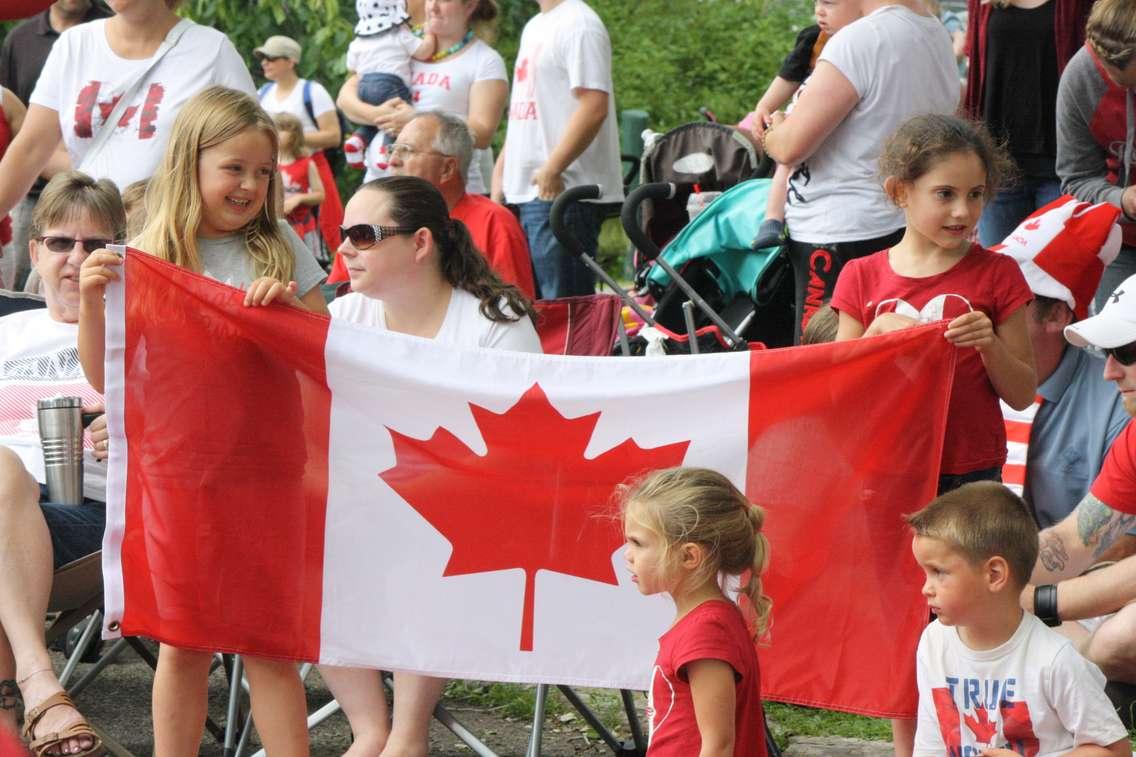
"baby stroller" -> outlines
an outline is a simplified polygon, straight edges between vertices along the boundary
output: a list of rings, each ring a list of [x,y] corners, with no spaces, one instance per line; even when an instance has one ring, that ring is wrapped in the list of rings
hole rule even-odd
[[[563,223],[564,210],[570,203],[601,196],[598,186],[578,186],[563,192],[552,205],[550,222],[554,233],[568,251],[577,256],[618,296],[645,326],[630,340],[621,330],[618,352],[631,355],[711,352],[751,348],[750,341],[771,347],[791,344],[793,317],[793,294],[791,269],[777,250],[752,251],[748,244],[761,218],[755,207],[761,208],[770,182],[764,178],[743,183],[724,193],[673,240],[662,254],[637,224],[639,206],[648,200],[660,204],[672,200],[678,188],[675,184],[651,183],[634,190],[624,205],[620,220],[632,242],[653,265],[647,284],[655,293],[658,306],[652,313],[618,284],[587,254]]]
[[[750,140],[734,128],[713,122],[693,122],[675,128],[663,134],[649,135],[640,164],[640,184],[661,183],[675,183],[676,191],[673,197],[654,199],[643,204],[640,226],[659,249],[664,246],[688,223],[687,204],[692,193],[724,191],[742,181],[770,175],[773,164],[766,157],[758,155],[758,151]],[[633,259],[634,268],[638,274],[648,263],[637,249]]]
[[[654,263],[645,267],[638,291],[649,294],[656,304],[653,316],[655,329],[667,335],[668,341],[681,341],[681,334],[699,334],[708,329],[728,348],[736,348],[738,343],[755,342],[771,348],[792,345],[794,315],[794,292],[791,266],[778,248],[751,250],[750,242],[756,234],[771,182],[764,178],[746,180],[725,191],[670,241],[660,254],[645,230],[636,223],[638,205],[651,198],[658,204],[679,192],[676,184],[648,184],[633,192],[625,204],[621,220],[632,243]]]

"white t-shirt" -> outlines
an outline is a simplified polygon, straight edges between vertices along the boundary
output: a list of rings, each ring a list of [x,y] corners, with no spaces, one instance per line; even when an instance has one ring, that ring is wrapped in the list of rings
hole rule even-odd
[[[113,106],[141,71],[149,67],[152,59],[132,60],[119,57],[111,50],[106,38],[106,19],[100,19],[65,30],[52,48],[29,101],[58,112],[62,136],[73,165],[98,178],[109,178],[122,188],[135,181],[150,178],[160,162],[175,117],[186,100],[211,85],[221,85],[256,94],[247,67],[226,36],[214,29],[184,21],[190,25],[178,42],[149,73],[112,135],[90,165],[81,165],[84,156]]]
[[[1104,692],[1105,679],[1100,670],[1076,651],[1070,641],[1046,626],[1033,615],[1027,612],[1010,640],[992,650],[971,651],[959,638],[956,628],[934,621],[924,631],[917,652],[919,704],[914,757],[941,757],[945,754],[977,757],[985,746],[996,746],[1039,757],[1063,754],[1077,746],[1090,743],[1105,746],[1127,737],[1127,733]]]
[[[813,154],[799,165],[791,178],[786,218],[792,239],[812,244],[867,240],[896,231],[906,225],[903,213],[884,195],[878,161],[884,144],[900,124],[917,114],[952,114],[958,108],[960,88],[950,37],[937,17],[920,15],[902,6],[889,4],[843,28],[824,47],[819,59],[834,65],[859,93],[859,102]]]
[[[30,474],[41,484],[46,482],[36,409],[37,400],[61,395],[81,397],[85,406],[100,404],[104,399],[86,381],[79,360],[77,348],[78,325],[53,320],[45,308],[14,313],[0,318],[0,446],[8,447],[17,454]],[[89,436],[85,439],[83,496],[105,502],[106,464],[95,459]]]
[[[404,23],[378,34],[354,38],[349,45],[346,56],[346,70],[361,75],[379,73],[399,76],[408,87],[410,83],[412,55],[423,44],[423,40],[412,33]]]
[[[523,317],[515,321],[491,321],[480,312],[480,300],[465,290],[454,289],[442,324],[434,339],[439,343],[459,348],[488,348],[541,354],[542,348],[531,318]],[[330,315],[353,323],[387,330],[382,301],[354,292],[334,300],[329,306]]]
[[[505,146],[504,191],[509,203],[519,203],[536,199],[537,191],[530,179],[544,163],[562,136],[565,127],[578,102],[571,91],[578,88],[608,92],[608,114],[592,142],[563,173],[565,187],[599,184],[603,192],[600,202],[614,202],[623,200],[621,168],[611,68],[611,46],[608,34],[598,15],[583,0],[565,0],[550,11],[536,14],[524,27],[515,66]]]
[[[438,110],[463,118],[469,115],[470,93],[473,85],[482,81],[508,81],[504,62],[500,54],[482,40],[475,38],[464,50],[436,62],[413,61],[410,87],[415,108],[419,111]],[[466,191],[475,194],[488,194],[492,165],[492,150],[475,148],[467,180]],[[370,152],[366,165],[372,166],[376,163],[377,152]],[[384,175],[376,170],[368,179]],[[373,140],[372,147],[377,151],[377,144]]]
[[[285,98],[279,100],[276,82],[271,82],[260,98],[260,104],[268,114],[288,113],[299,119],[305,132],[318,130],[319,126],[309,116],[303,101],[303,91],[307,80],[300,78]],[[335,104],[325,87],[318,82],[312,81],[310,88],[312,111],[317,119],[324,114],[335,110]]]

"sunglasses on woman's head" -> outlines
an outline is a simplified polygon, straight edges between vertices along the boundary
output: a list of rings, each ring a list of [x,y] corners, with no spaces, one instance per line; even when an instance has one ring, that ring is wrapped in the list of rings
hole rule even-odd
[[[37,239],[44,244],[48,250],[58,253],[71,253],[76,243],[80,243],[87,254],[92,253],[97,250],[104,248],[113,243],[112,239],[101,239],[97,238],[81,239],[63,236],[42,236]]]
[[[359,250],[367,249],[383,239],[402,234],[403,235],[413,234],[417,229],[409,227],[386,226],[367,224],[357,224],[349,227],[340,227],[340,234],[349,240],[353,247]]]
[[[1115,361],[1124,366],[1131,366],[1136,363],[1136,341],[1119,347],[1103,349],[1103,353],[1107,356],[1111,356]]]

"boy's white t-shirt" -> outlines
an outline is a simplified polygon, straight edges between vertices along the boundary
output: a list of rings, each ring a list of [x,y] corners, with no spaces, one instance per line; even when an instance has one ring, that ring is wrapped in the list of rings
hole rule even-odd
[[[248,69],[228,38],[220,31],[190,22],[190,27],[151,71],[122,116],[114,133],[91,163],[82,169],[96,178],[110,178],[120,189],[135,181],[150,178],[161,160],[176,114],[187,100],[210,85],[222,85],[256,95]],[[106,41],[106,19],[100,19],[65,30],[52,47],[29,101],[58,112],[63,140],[74,167],[79,168],[90,145],[116,102],[140,72],[150,66],[152,59],[132,60],[117,56]]]
[[[60,395],[81,397],[85,406],[101,404],[104,398],[87,383],[79,361],[77,346],[78,324],[53,320],[46,309],[35,309],[0,317],[0,445],[12,449],[38,483],[46,483],[44,461],[36,411],[36,400]],[[97,461],[87,433],[83,453],[83,496],[105,502],[107,466],[105,461]]]
[[[307,80],[299,79],[289,94],[282,99],[277,99],[277,84],[272,81],[260,99],[260,104],[268,114],[288,113],[299,119],[305,132],[318,130],[319,126],[309,116],[303,102],[303,90]],[[324,114],[335,110],[335,104],[325,87],[321,84],[313,80],[310,87],[312,111],[317,119]]]
[[[935,620],[924,630],[917,653],[919,703],[914,757],[941,757],[945,754],[977,757],[983,748],[995,746],[1041,757],[1063,754],[1083,743],[1106,746],[1128,736],[1104,691],[1105,679],[1100,670],[1076,651],[1070,641],[1045,625],[1032,614],[1026,613],[1010,640],[992,650],[972,651],[961,641],[956,629]]]
[[[491,321],[481,313],[479,299],[465,290],[454,288],[442,325],[433,340],[439,343],[464,349],[487,348],[533,353],[542,353],[540,341],[531,319],[525,316],[515,321]],[[354,292],[331,301],[329,308],[332,317],[368,327],[387,329],[382,301]]]
[[[346,56],[346,66],[348,71],[360,75],[380,73],[399,76],[409,88],[410,83],[412,55],[424,41],[412,33],[404,23],[396,27],[375,35],[354,38],[349,45]]]
[[[491,46],[476,37],[463,51],[436,62],[412,61],[410,87],[415,109],[419,111],[440,110],[464,119],[468,118],[471,88],[477,83],[483,81],[508,81],[504,60]],[[492,150],[475,148],[466,183],[467,193],[488,194],[490,174],[482,168],[492,165]],[[372,141],[368,154],[367,166],[374,166],[378,157],[378,141]],[[368,174],[368,179],[384,175],[376,170]]]
[[[537,199],[537,189],[531,182],[534,173],[543,165],[563,134],[566,125],[578,102],[571,91],[578,88],[608,92],[608,114],[592,142],[562,174],[566,187],[597,183],[602,189],[601,203],[623,200],[621,166],[611,69],[611,44],[607,31],[598,15],[582,0],[564,0],[550,11],[536,14],[524,27],[515,66],[506,139],[503,187],[508,203],[519,203]]]
[[[859,95],[859,102],[792,175],[785,219],[793,240],[808,243],[831,243],[867,240],[896,231],[906,225],[903,213],[884,194],[878,161],[885,142],[902,122],[921,114],[952,114],[958,109],[960,86],[950,37],[937,17],[920,15],[901,5],[887,5],[841,29],[825,45],[818,62],[829,62],[849,81]]]

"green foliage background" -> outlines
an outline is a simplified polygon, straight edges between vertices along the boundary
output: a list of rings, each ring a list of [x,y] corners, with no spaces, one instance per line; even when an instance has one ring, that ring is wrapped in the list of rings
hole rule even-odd
[[[648,110],[652,128],[659,130],[699,118],[697,108],[706,105],[724,121],[737,121],[756,101],[773,76],[800,27],[811,22],[811,3],[806,0],[587,0],[605,21],[612,39],[617,111],[629,108]],[[181,13],[226,32],[241,53],[247,55],[255,80],[262,81],[250,52],[272,34],[286,34],[304,45],[301,75],[321,82],[334,94],[345,75],[344,57],[355,19],[353,0],[185,0]],[[502,53],[511,73],[522,27],[539,8],[534,0],[499,0],[501,15],[496,48]],[[0,25],[1,36],[11,24]]]

